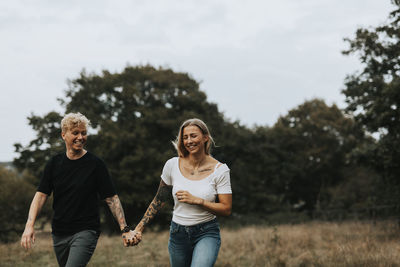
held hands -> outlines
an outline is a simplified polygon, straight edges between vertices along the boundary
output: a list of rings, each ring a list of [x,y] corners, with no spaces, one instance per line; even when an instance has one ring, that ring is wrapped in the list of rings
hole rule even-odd
[[[142,238],[142,233],[135,230],[130,230],[129,232],[123,233],[122,232],[122,237],[125,248],[126,247],[138,245]]]
[[[187,191],[179,190],[178,192],[177,190],[176,196],[179,202],[195,205],[203,205],[204,203],[204,199],[197,197],[194,196]]]
[[[33,245],[35,241],[35,234],[33,226],[26,226],[21,238],[21,246],[26,249],[30,249]]]

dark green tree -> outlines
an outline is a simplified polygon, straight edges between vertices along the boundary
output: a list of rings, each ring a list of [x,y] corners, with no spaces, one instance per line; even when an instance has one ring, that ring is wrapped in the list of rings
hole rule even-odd
[[[368,132],[377,136],[377,144],[364,149],[364,156],[382,177],[381,184],[382,191],[380,200],[381,204],[393,206],[398,215],[400,204],[400,106],[400,1],[391,1],[396,9],[390,13],[387,21],[378,27],[357,29],[354,39],[346,39],[350,47],[343,54],[356,54],[363,65],[362,70],[346,78],[344,93],[348,105],[346,109]]]
[[[128,66],[120,73],[113,74],[104,70],[101,75],[87,74],[84,70],[78,78],[69,82],[69,88],[66,92],[66,97],[60,101],[66,112],[80,112],[86,115],[91,121],[93,128],[89,133],[87,148],[99,156],[105,161],[116,184],[129,222],[138,221],[151,201],[157,189],[162,168],[165,161],[176,154],[171,143],[175,138],[180,125],[185,120],[192,117],[198,117],[207,122],[220,145],[226,143],[223,138],[225,130],[223,128],[227,123],[215,104],[208,102],[205,93],[199,90],[199,84],[186,73],[176,73],[169,69],[156,69],[150,66],[132,67]],[[55,153],[63,151],[64,145],[60,137],[60,126],[61,114],[50,112],[42,117],[34,115],[29,116],[29,123],[37,133],[37,138],[32,141],[25,147],[20,144],[16,144],[16,148],[20,155],[13,163],[20,169],[28,169],[37,179],[33,182],[38,182],[45,163]],[[160,216],[159,222],[165,220],[169,213],[168,209],[164,209],[166,214]],[[104,216],[110,226],[114,224],[110,216]]]
[[[279,190],[284,193],[285,199],[291,204],[303,205],[303,208],[310,212],[320,209],[332,201],[328,189],[343,183],[349,177],[345,175],[345,170],[351,166],[351,151],[364,140],[364,135],[351,118],[347,118],[336,105],[329,106],[321,99],[312,99],[289,111],[287,115],[281,117],[271,130],[271,140],[279,149],[279,167],[280,185]]]

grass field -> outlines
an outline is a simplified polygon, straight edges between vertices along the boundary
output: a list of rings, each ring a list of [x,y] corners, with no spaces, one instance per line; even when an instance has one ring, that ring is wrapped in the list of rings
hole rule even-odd
[[[247,226],[242,228],[232,229],[222,228],[222,244],[216,266],[338,266],[400,266],[400,239],[399,226],[394,222],[379,222],[375,224],[366,222],[347,222],[341,223],[312,222],[304,224],[269,226]],[[143,237],[143,241],[138,247],[124,248],[119,237],[102,235],[99,240],[97,248],[88,266],[169,266],[169,261],[167,248],[168,232],[146,232]],[[37,235],[37,241],[33,249],[27,252],[20,248],[19,243],[5,244],[0,244],[0,266],[57,266],[49,232],[44,232]]]

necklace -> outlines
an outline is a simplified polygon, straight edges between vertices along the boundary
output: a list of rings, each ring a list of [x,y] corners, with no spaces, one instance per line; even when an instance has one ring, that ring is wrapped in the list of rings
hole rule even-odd
[[[189,166],[185,167],[186,169],[190,174],[192,176],[196,174],[200,174],[205,172],[213,170],[212,169],[212,168],[208,166],[202,166],[202,163],[206,161],[206,158],[203,158],[199,163],[196,169],[196,166],[191,167],[193,166],[189,164],[187,165]]]

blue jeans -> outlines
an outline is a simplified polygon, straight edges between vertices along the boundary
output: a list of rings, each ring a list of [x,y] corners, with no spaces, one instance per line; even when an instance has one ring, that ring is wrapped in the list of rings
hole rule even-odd
[[[217,258],[221,242],[219,225],[216,219],[211,220],[211,221],[196,225],[190,226],[186,226],[180,225],[172,221],[170,228],[170,234],[168,246],[170,257],[170,262],[172,267],[203,267],[214,266],[215,262]]]

